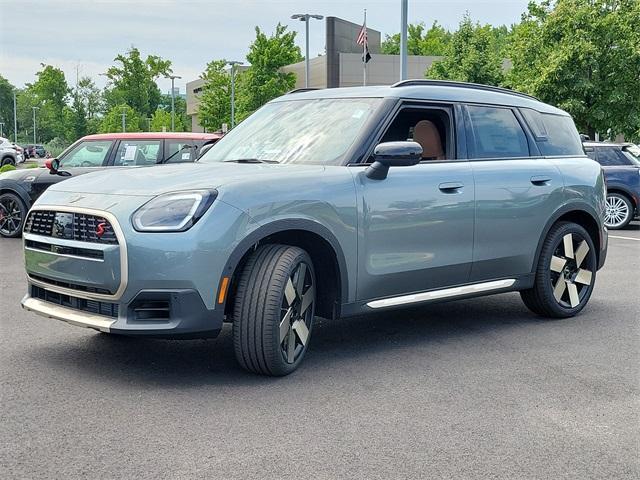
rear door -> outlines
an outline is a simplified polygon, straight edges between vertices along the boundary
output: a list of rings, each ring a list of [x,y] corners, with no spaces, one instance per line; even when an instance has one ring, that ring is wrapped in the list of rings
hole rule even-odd
[[[475,230],[473,250],[473,261],[470,282],[493,279],[508,278],[531,272],[539,238],[547,222],[563,199],[563,180],[557,168],[548,160],[541,156],[520,112],[513,108],[487,105],[466,105],[467,144],[475,183]]]

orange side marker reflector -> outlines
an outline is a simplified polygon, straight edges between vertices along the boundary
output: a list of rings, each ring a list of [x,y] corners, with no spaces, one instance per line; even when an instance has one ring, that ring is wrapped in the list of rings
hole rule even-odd
[[[230,281],[230,277],[223,277],[221,284],[219,293],[218,298],[218,302],[219,304],[223,304],[225,300]]]

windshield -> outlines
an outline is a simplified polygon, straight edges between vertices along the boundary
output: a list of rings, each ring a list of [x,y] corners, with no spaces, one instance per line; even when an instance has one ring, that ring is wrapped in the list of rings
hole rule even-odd
[[[201,162],[245,161],[306,164],[339,165],[365,124],[382,100],[377,98],[355,98],[351,99],[329,99],[295,100],[267,104],[249,117],[220,140],[201,158]]]

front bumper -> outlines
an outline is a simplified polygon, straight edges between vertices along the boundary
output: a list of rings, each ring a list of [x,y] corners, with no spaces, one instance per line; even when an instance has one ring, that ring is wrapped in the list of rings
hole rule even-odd
[[[21,300],[24,309],[42,316],[66,322],[72,325],[98,330],[102,332],[135,336],[146,336],[170,338],[208,338],[217,336],[222,327],[224,318],[220,310],[207,310],[199,294],[192,290],[141,291],[130,304],[98,302],[56,293],[34,285],[30,285],[29,293]]]

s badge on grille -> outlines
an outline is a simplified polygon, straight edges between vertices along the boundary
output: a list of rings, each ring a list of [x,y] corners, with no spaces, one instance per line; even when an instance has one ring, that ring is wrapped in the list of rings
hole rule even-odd
[[[102,238],[103,234],[104,235],[107,225],[105,222],[101,222],[103,223],[99,223],[96,227],[96,235],[98,238]]]

